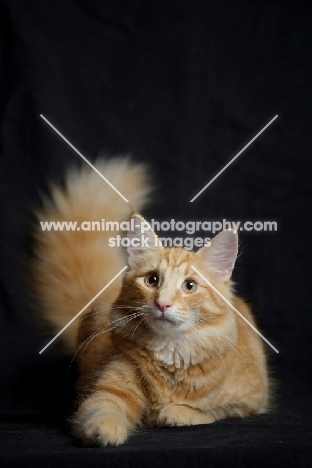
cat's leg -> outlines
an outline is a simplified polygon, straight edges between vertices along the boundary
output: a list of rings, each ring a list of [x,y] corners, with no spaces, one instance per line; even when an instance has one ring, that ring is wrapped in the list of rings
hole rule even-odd
[[[200,410],[184,404],[171,404],[166,406],[160,410],[157,419],[157,425],[162,426],[184,426],[191,425],[208,424],[213,422],[217,419],[214,415],[207,412],[203,412]]]
[[[224,404],[206,411],[202,411],[198,409],[185,405],[171,404],[166,406],[159,411],[157,421],[157,425],[162,426],[181,426],[205,424],[209,424],[222,419],[231,418],[242,418],[266,411],[262,410],[243,403],[233,403],[231,404]]]
[[[90,446],[99,445],[97,446],[116,445],[124,443],[127,439],[129,435],[140,422],[146,404],[144,395],[139,383],[139,379],[136,370],[132,364],[125,360],[118,359],[111,361],[97,381],[92,390],[90,396],[83,401],[73,419],[74,434],[81,439],[84,444]]]
[[[241,402],[237,403],[233,402],[221,405],[210,411],[215,415],[216,420],[224,419],[229,418],[243,418],[257,414],[266,413],[268,409],[264,406],[260,406],[257,401],[255,405],[253,401],[249,402]]]

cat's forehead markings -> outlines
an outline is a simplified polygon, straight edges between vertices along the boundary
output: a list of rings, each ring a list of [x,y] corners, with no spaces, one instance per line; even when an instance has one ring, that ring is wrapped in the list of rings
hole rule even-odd
[[[168,265],[168,263],[166,259],[162,259],[160,263],[159,268],[161,271],[165,271],[167,269]]]
[[[179,289],[185,277],[185,273],[187,266],[185,263],[178,265],[178,267],[175,265],[168,265],[166,270],[164,272],[163,271],[165,284],[168,286],[169,285],[173,288]]]
[[[168,280],[170,275],[184,275],[188,267],[188,259],[183,250],[177,249],[171,249],[166,252],[166,257],[162,259],[159,265],[159,269],[165,274]]]
[[[188,263],[188,255],[190,254],[183,249],[176,248],[171,251],[171,259],[173,263],[174,263],[176,268],[180,267],[182,265],[186,265],[184,264]]]
[[[158,266],[159,271],[163,274],[166,283],[176,284],[179,289],[181,285],[181,277],[183,280],[187,273],[189,266],[188,252],[186,252],[182,249],[175,248],[173,249],[168,249],[163,257],[160,262]]]

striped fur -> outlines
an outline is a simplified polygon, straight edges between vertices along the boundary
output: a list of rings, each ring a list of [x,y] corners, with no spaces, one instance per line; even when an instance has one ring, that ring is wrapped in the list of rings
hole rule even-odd
[[[76,327],[75,334],[68,334],[66,339],[83,353],[79,360],[80,374],[78,386],[82,394],[79,407],[73,418],[74,433],[87,445],[118,445],[124,443],[132,432],[141,425],[173,426],[207,424],[223,418],[241,417],[264,412],[268,409],[269,387],[264,349],[260,338],[202,279],[190,266],[196,267],[251,323],[255,324],[249,308],[243,300],[235,296],[230,278],[235,259],[236,234],[220,233],[212,242],[212,246],[193,252],[178,248],[155,247],[144,249],[128,249],[128,267],[121,283],[117,283],[91,306]],[[55,327],[59,326],[79,309],[83,294],[86,302],[120,269],[122,256],[116,251],[114,259],[108,247],[99,250],[96,235],[84,251],[77,240],[70,248],[63,238],[57,239],[55,235],[43,240],[43,232],[39,237],[38,248],[45,259],[43,266],[35,268],[39,294],[46,314]],[[55,205],[41,213],[41,218],[53,218],[60,202],[54,197]],[[62,193],[63,213],[72,218],[68,195]],[[182,288],[186,279],[198,286],[191,293]],[[148,279],[150,274],[159,276],[156,284],[150,285]],[[95,194],[91,191],[89,199],[85,199],[85,206],[92,205]],[[66,278],[66,288],[56,281]],[[138,213],[133,213],[132,218],[143,220]],[[102,217],[106,217],[104,200]],[[155,239],[155,234],[150,230],[149,235]],[[58,259],[57,273],[54,258]],[[161,312],[164,302],[167,307]]]
[[[99,356],[96,364],[93,359],[96,370],[88,374],[95,378],[74,418],[75,433],[88,445],[122,444],[139,424],[166,426],[205,424],[224,418],[239,417],[265,412],[268,406],[268,381],[265,357],[262,343],[258,335],[191,269],[192,264],[254,325],[254,321],[245,301],[233,295],[231,281],[216,281],[220,276],[209,264],[206,252],[202,249],[195,253],[179,248],[157,248],[144,251],[136,265],[126,272],[120,294],[112,308],[110,323],[119,325],[110,332],[110,346],[104,350],[100,336],[91,342],[89,354],[85,355],[87,373],[92,367],[92,356]],[[162,297],[167,298],[172,306],[165,310],[170,321],[158,321],[159,311],[157,305]],[[185,293],[181,287],[183,280],[192,278],[198,285],[195,293]],[[144,279],[150,272],[157,272],[161,279],[157,287],[147,286]]]

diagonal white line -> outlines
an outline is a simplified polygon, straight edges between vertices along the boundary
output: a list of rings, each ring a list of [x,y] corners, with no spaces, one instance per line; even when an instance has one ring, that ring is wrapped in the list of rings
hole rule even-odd
[[[240,317],[261,337],[276,353],[279,353],[279,351],[261,334],[244,316],[226,299],[209,281],[193,266],[191,266],[196,273],[217,293]]]
[[[247,145],[245,145],[243,149],[226,164],[221,171],[218,172],[208,183],[208,184],[203,187],[203,189],[198,192],[196,196],[191,199],[190,202],[192,202],[205,190],[226,170],[243,152],[246,148],[250,146],[268,127],[271,123],[277,119],[278,115],[276,115],[270,122],[263,127],[261,131],[257,133],[255,137],[252,138]]]
[[[89,162],[87,158],[80,153],[60,132],[41,114],[40,113],[40,117],[47,122],[50,127],[78,154],[101,178],[108,184],[109,184],[114,191],[122,198],[127,202],[129,202],[126,197],[122,195],[114,185],[106,178],[104,176],[96,167]]]
[[[82,309],[66,324],[48,344],[39,352],[39,354],[43,353],[47,348],[51,344],[72,324],[80,314],[84,312],[94,300],[100,296],[113,282],[119,276],[123,273],[124,270],[128,268],[129,267],[125,266],[116,275],[115,277],[111,279],[101,291],[97,294],[93,298],[89,303],[85,305],[83,309]]]

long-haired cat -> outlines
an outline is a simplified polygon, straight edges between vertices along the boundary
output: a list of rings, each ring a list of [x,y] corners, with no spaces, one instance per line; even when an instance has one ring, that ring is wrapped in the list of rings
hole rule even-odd
[[[196,252],[178,248],[163,247],[152,229],[145,230],[144,235],[147,240],[143,245],[132,241],[142,237],[144,219],[138,212],[131,212],[132,225],[127,234],[128,239],[127,258],[120,249],[108,247],[108,239],[113,233],[100,231],[42,231],[39,226],[36,232],[36,260],[32,269],[37,300],[43,313],[57,332],[73,317],[128,263],[123,279],[117,278],[75,323],[64,332],[63,338],[72,354],[78,348],[80,404],[72,419],[74,432],[86,445],[117,445],[125,442],[133,430],[141,425],[173,426],[207,424],[223,418],[245,416],[265,412],[268,406],[268,382],[266,361],[261,339],[203,279],[192,267],[196,269],[255,326],[254,320],[248,307],[243,300],[235,296],[230,278],[237,255],[237,234],[233,231],[223,231],[212,240],[210,247],[203,247]],[[69,174],[64,188],[52,187],[52,200],[46,199],[37,214],[39,221],[77,221],[79,226],[85,220],[129,220],[129,206],[96,174],[87,168]],[[129,199],[133,206],[140,207],[145,203],[149,188],[145,168],[125,160],[97,164],[98,169]]]

